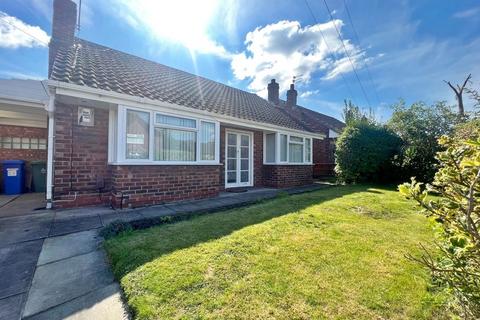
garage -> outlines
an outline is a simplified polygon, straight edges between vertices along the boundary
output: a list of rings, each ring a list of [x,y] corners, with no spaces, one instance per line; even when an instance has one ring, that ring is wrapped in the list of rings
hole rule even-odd
[[[45,192],[48,131],[47,130],[47,113],[46,108],[49,99],[46,88],[46,83],[34,80],[14,80],[0,79],[0,206],[0,216],[15,215],[21,211],[30,211],[45,207]],[[10,182],[17,178],[22,194],[17,194],[16,187]],[[21,160],[13,162],[9,160]]]

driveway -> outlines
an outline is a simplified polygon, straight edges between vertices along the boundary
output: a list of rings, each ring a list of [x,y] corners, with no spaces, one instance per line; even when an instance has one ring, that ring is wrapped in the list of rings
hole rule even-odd
[[[0,218],[0,319],[109,319],[128,319],[122,302],[120,289],[111,272],[104,252],[101,247],[101,239],[97,234],[103,225],[101,217],[112,217],[112,210],[99,208],[57,212],[51,211],[19,216]]]

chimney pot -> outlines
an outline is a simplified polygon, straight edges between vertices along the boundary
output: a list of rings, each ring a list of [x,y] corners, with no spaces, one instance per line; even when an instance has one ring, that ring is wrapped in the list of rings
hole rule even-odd
[[[279,105],[279,85],[280,84],[276,83],[275,79],[272,79],[270,83],[269,83],[267,87],[268,91],[268,101],[276,105]]]
[[[292,107],[296,106],[297,104],[297,96],[298,94],[294,87],[294,84],[292,84],[291,83],[290,88],[287,92],[287,106]]]
[[[77,4],[70,0],[53,0],[52,34],[49,46],[49,78],[51,73],[54,61],[59,48],[62,46],[69,46],[74,43],[75,31],[77,19]]]

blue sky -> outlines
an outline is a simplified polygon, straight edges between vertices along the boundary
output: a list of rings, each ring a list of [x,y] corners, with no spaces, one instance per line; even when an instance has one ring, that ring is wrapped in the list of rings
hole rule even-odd
[[[296,75],[300,105],[340,118],[344,98],[349,98],[365,109],[370,105],[381,120],[389,119],[391,105],[402,98],[408,103],[421,100],[430,103],[440,100],[455,101],[450,90],[442,80],[460,83],[469,72],[473,74],[473,87],[478,89],[480,76],[480,2],[475,0],[450,1],[444,0],[389,1],[377,0],[325,0],[334,20],[329,15],[323,0],[308,0],[311,12],[304,0],[282,0],[272,1],[250,0],[160,1],[138,0],[83,0],[79,36],[86,39],[265,96],[267,83],[272,77],[280,81],[282,98],[292,78]],[[0,78],[47,78],[47,45],[51,28],[52,0],[1,0],[0,8]]]

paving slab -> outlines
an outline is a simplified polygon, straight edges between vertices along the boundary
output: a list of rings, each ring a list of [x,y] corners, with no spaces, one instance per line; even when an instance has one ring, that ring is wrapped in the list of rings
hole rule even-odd
[[[90,230],[66,235],[48,238],[44,241],[42,250],[38,259],[37,265],[41,265],[68,258],[94,251],[100,248],[102,240],[97,229]]]
[[[166,205],[163,205],[159,206],[155,206],[143,208],[138,211],[141,215],[142,217],[147,218],[154,218],[171,215],[175,213],[175,211],[174,211],[167,206]]]
[[[173,211],[174,214],[186,214],[195,212],[198,209],[197,204],[195,201],[190,201],[188,202],[184,202],[172,204],[167,204],[166,206],[169,210]]]
[[[21,216],[30,214],[34,212],[39,209],[45,209],[46,204],[45,197],[45,193],[25,193],[20,195],[15,196],[15,198],[8,202],[3,204],[2,206],[0,202],[0,217],[11,216]],[[0,200],[1,203],[1,197]]]
[[[26,216],[0,219],[0,247],[14,243],[39,239],[47,237],[49,233],[52,224],[54,213],[43,213]]]
[[[113,210],[109,210],[93,208],[84,208],[80,209],[74,209],[62,211],[56,211],[56,219],[61,220],[75,218],[84,218],[89,217],[96,216],[100,214],[106,214],[114,212]]]
[[[60,218],[56,217],[53,223],[52,229],[49,236],[55,236],[67,234],[82,231],[89,230],[102,227],[102,223],[100,218],[97,214],[92,216],[88,216],[72,217],[66,217]]]
[[[115,213],[101,214],[100,217],[102,226],[106,226],[114,221],[130,222],[130,221],[142,219],[142,215],[138,212],[113,212]]]
[[[35,241],[25,242],[11,245],[0,249],[0,299],[6,297],[23,293],[27,291],[35,271],[35,268],[40,251],[42,247],[43,240],[37,240]]]
[[[115,283],[112,284],[94,291],[41,313],[28,318],[30,320],[58,320],[62,319],[71,320],[89,320],[93,319],[112,320],[124,320],[128,319],[128,315],[122,306],[122,300],[121,291],[119,285]]]
[[[19,196],[20,195],[7,195],[1,194],[0,197],[0,208],[4,206],[8,203],[10,202]]]
[[[114,279],[109,267],[105,254],[102,249],[85,254],[69,258],[37,267],[28,296],[23,315],[25,317],[31,316],[74,299],[111,284]]]
[[[21,317],[21,311],[23,303],[25,296],[24,294],[18,294],[20,295],[11,296],[0,300],[0,320],[19,320]]]

